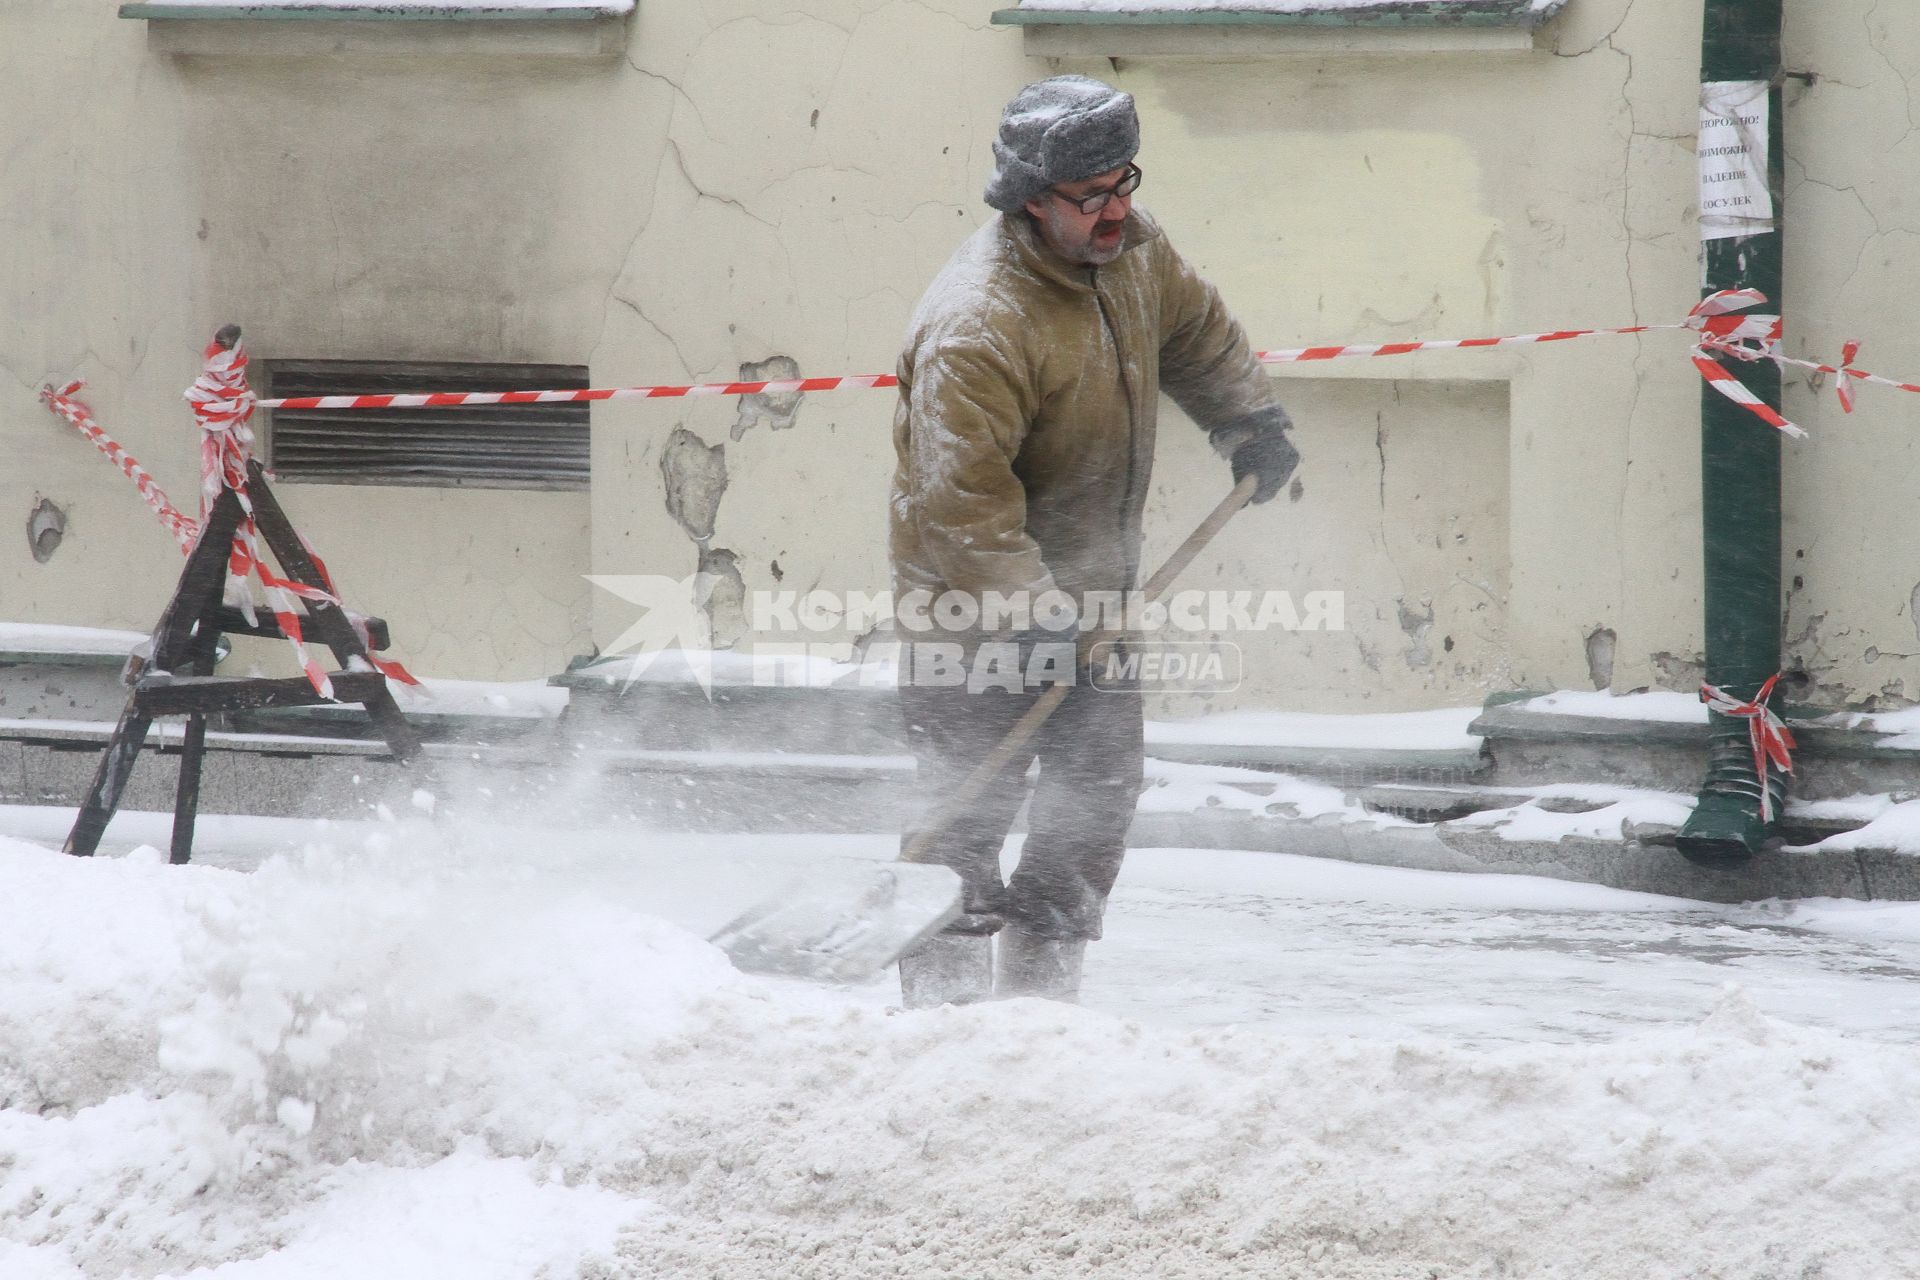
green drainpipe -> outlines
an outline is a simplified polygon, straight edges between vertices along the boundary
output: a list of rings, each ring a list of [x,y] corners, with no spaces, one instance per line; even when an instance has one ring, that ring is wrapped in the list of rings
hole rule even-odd
[[[1702,387],[1702,426],[1706,681],[1743,700],[1751,700],[1781,664],[1781,435],[1709,387]],[[1702,81],[1767,81],[1768,186],[1773,200],[1773,229],[1704,241],[1704,291],[1757,288],[1770,300],[1761,310],[1783,314],[1781,233],[1783,156],[1780,79],[1783,0],[1704,0]],[[1753,762],[1747,721],[1710,712],[1710,757],[1696,809],[1678,836],[1678,849],[1693,861],[1722,865],[1742,863],[1761,846],[1772,828],[1761,812],[1761,783]],[[1780,406],[1781,372],[1772,363],[1727,361],[1742,383],[1776,409]],[[1771,767],[1767,781],[1775,821],[1785,801],[1786,777]]]

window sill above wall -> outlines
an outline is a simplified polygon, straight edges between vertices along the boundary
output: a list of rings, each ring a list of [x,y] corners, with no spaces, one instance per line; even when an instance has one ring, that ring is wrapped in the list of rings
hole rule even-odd
[[[1291,8],[1201,9],[1146,1],[1126,10],[1020,7],[995,11],[992,23],[1021,27],[1028,55],[1046,57],[1194,57],[1228,59],[1300,54],[1311,55],[1529,51],[1535,48],[1535,31],[1563,8],[1567,0],[1391,0],[1365,8],[1304,3]]]
[[[207,4],[129,3],[119,6],[119,17],[148,21],[148,47],[161,52],[198,55],[295,57],[352,54],[419,56],[444,54],[597,59],[623,54],[632,2],[621,3],[520,7],[289,4]]]

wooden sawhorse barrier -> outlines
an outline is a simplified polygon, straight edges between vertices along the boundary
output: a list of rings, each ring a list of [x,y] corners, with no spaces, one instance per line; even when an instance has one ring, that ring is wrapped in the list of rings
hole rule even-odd
[[[146,664],[129,663],[131,690],[64,847],[67,854],[93,855],[118,805],[155,717],[186,714],[169,861],[177,864],[189,862],[196,821],[208,715],[241,709],[326,703],[306,678],[214,677],[217,643],[224,633],[276,638],[284,634],[267,611],[254,622],[222,602],[232,544],[246,515],[237,492],[225,487],[207,515],[177,587],[154,632]],[[338,603],[302,599],[301,632],[329,648],[341,670],[330,675],[335,701],[361,703],[398,761],[407,762],[419,753],[420,741],[388,689],[385,676],[371,666],[368,649],[386,647],[385,624],[370,619],[365,642]],[[331,588],[274,496],[260,463],[247,461],[248,491],[256,527],[288,579],[323,592]]]

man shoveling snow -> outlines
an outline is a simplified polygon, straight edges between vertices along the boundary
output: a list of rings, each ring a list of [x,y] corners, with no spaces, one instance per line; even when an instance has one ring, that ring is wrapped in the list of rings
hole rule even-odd
[[[1289,479],[1299,458],[1285,432],[1290,424],[1236,320],[1131,198],[1140,184],[1138,121],[1131,96],[1084,76],[1059,76],[1027,86],[1004,109],[985,201],[1001,213],[959,248],[918,305],[900,360],[890,534],[896,599],[933,599],[939,644],[909,643],[901,674],[900,699],[925,798],[937,811],[1055,681],[1074,681],[1082,603],[1136,587],[1159,392],[1164,390],[1204,429],[1237,478],[1258,477],[1253,501],[1269,500]],[[910,1007],[1022,993],[1073,999],[1086,941],[1097,939],[1142,775],[1142,705],[1138,686],[1102,686],[1070,697],[958,818],[939,813],[906,839],[908,859],[952,866],[965,881],[965,914],[901,963],[902,994]],[[1019,781],[1036,755],[1040,768],[1023,855],[1009,881],[1000,876],[999,852],[1025,793]],[[1021,680],[1011,687],[986,655],[1008,652]],[[1049,600],[1070,606],[1037,622]]]

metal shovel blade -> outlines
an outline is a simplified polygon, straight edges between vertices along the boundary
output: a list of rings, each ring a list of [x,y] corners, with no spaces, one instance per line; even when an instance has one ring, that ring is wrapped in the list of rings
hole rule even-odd
[[[933,935],[961,913],[962,889],[959,875],[944,866],[840,858],[806,868],[775,893],[725,926],[710,938],[744,972],[836,983],[856,982],[875,974]]]

